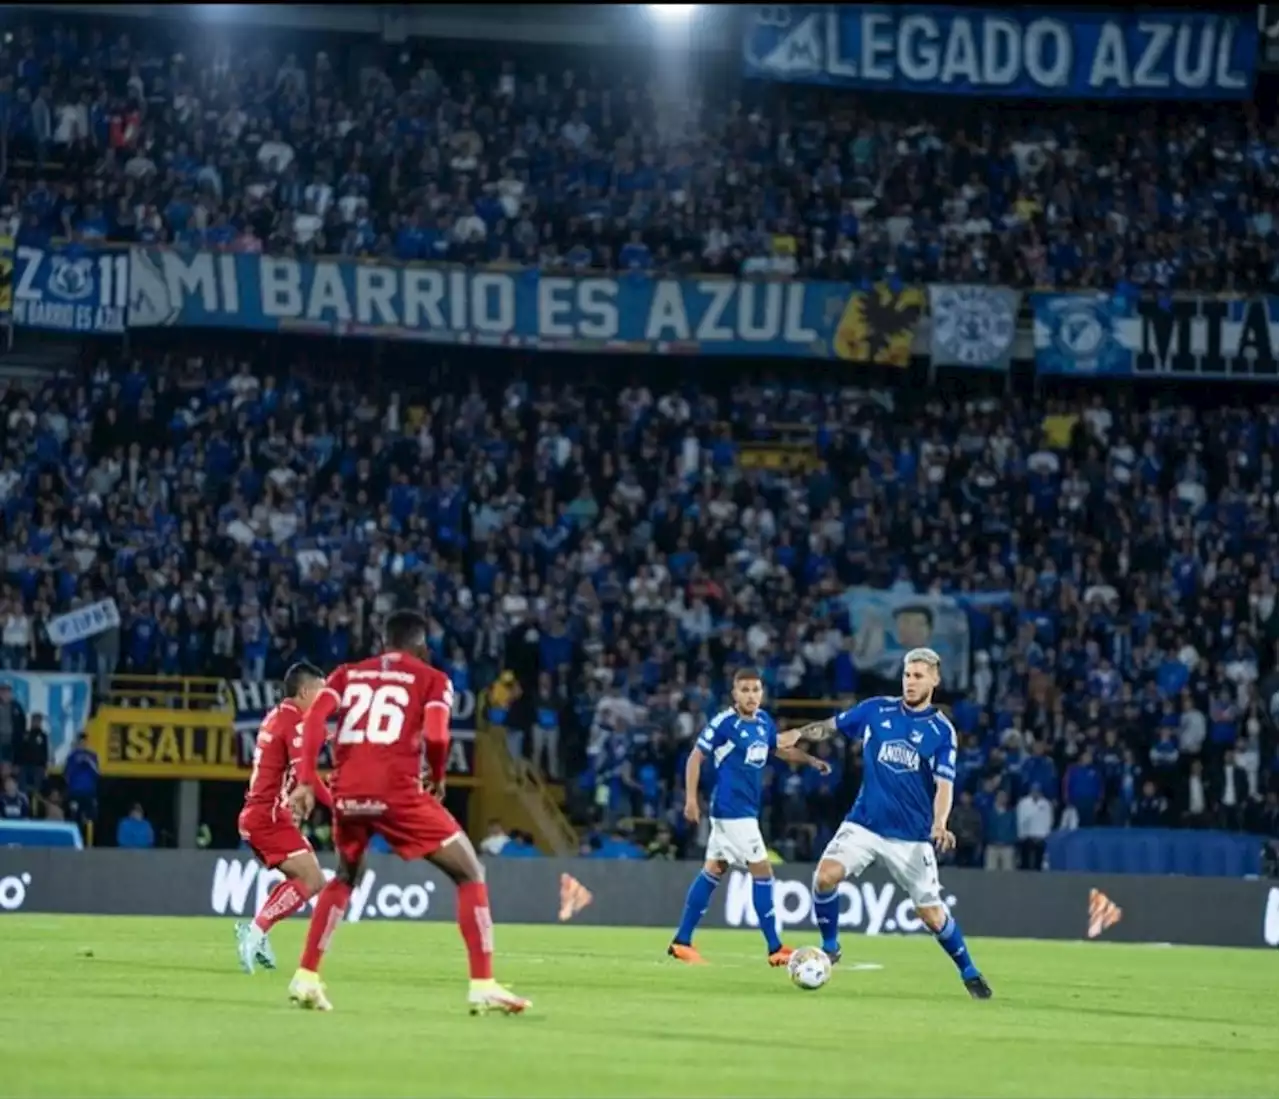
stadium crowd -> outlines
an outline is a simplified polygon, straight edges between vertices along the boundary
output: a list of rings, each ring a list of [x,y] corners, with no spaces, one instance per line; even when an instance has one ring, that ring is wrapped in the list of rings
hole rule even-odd
[[[427,400],[268,375],[213,357],[158,371],[152,363],[99,364],[93,375],[0,394],[6,430],[0,491],[8,550],[2,653],[6,667],[94,671],[104,688],[114,670],[272,679],[300,655],[329,666],[368,651],[380,616],[399,603],[430,608],[433,657],[462,690],[491,686],[488,715],[554,778],[568,779],[574,813],[607,827],[633,815],[667,822],[680,845],[697,842],[676,818],[683,754],[739,665],[758,665],[774,698],[840,698],[893,686],[862,668],[842,591],[851,586],[987,596],[965,603],[973,664],[966,688],[948,696],[962,740],[957,824],[962,858],[1049,827],[1144,822],[1275,830],[1274,686],[1263,687],[1276,662],[1275,410],[1255,406],[1198,406],[1112,393],[1107,400],[940,399],[909,391],[741,384],[724,394],[691,385],[654,394],[646,387],[462,383]],[[831,777],[779,767],[771,781],[772,833],[790,852],[807,853],[838,820],[859,782],[857,759],[834,750]],[[740,452],[775,418],[813,425],[815,461],[794,470],[744,468]],[[43,626],[51,613],[109,595],[118,601],[123,626],[55,651]],[[23,750],[0,706],[0,749]]]
[[[812,91],[741,85],[702,61],[684,82],[655,79],[633,55],[598,62],[421,43],[391,47],[294,36],[274,43],[270,32],[211,28],[207,23],[58,21],[53,13],[17,30],[0,50],[0,124],[7,161],[3,212],[26,238],[167,242],[195,248],[357,255],[643,272],[711,272],[865,280],[998,282],[1005,285],[1212,289],[1276,289],[1276,132],[1274,107],[1177,105],[1134,112],[1076,103],[1023,110],[1021,105],[931,99],[925,120],[915,101],[902,97],[831,98]]]
[[[692,385],[530,383],[499,367],[467,386],[454,373],[428,394],[334,382],[212,347],[199,356],[110,352],[82,373],[30,388],[0,384],[0,502],[6,551],[0,660],[5,668],[92,671],[102,692],[117,670],[273,679],[301,655],[328,666],[369,651],[381,615],[402,602],[430,609],[433,656],[462,690],[488,688],[489,719],[510,729],[512,745],[568,787],[570,808],[606,854],[688,854],[701,839],[678,819],[684,754],[738,665],[758,665],[774,698],[843,698],[893,686],[862,667],[843,592],[853,586],[966,596],[971,668],[948,700],[963,738],[956,826],[961,862],[1037,866],[1049,829],[1112,823],[1216,826],[1276,835],[1276,411],[1236,395],[1214,403],[1128,392],[993,398],[784,382]],[[813,104],[810,93],[743,90],[740,100],[697,91],[675,104],[626,66],[559,71],[400,46],[382,56],[227,47],[214,33],[58,29],[42,21],[0,49],[6,214],[21,239],[155,240],[200,247],[598,268],[1147,288],[1276,289],[1276,125],[1250,108],[1187,107],[1132,116],[1075,104],[1031,116],[1005,107],[932,104],[928,122],[894,101]],[[768,830],[778,851],[805,858],[827,838],[859,785],[858,756],[825,744],[833,773],[771,771]],[[0,813],[87,811],[97,766],[80,757],[75,791],[46,776],[38,722],[0,689]],[[777,420],[810,426],[813,459],[793,469],[750,469],[739,459]],[[109,595],[120,606],[122,627],[55,649],[45,627],[51,615]],[[636,816],[658,824],[640,843],[621,833]]]

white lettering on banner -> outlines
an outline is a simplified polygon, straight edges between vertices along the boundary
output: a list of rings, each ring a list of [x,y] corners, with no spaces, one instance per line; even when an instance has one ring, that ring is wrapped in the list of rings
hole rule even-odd
[[[886,933],[917,933],[924,928],[909,897],[899,898],[897,887],[891,882],[878,887],[870,882],[844,881],[839,888],[840,906],[839,927],[864,930],[867,935]],[[774,888],[775,911],[780,929],[807,923],[816,926],[811,887],[803,881],[775,879]],[[725,921],[730,927],[759,926],[752,901],[750,875],[734,870],[725,887]],[[956,899],[953,894],[943,898],[947,907],[954,907]]]
[[[0,910],[11,912],[20,910],[26,901],[27,889],[33,879],[30,873],[24,872],[17,875],[6,876],[0,879]]]
[[[736,340],[761,343],[779,340],[795,344],[810,343],[817,339],[817,332],[804,324],[805,285],[798,283],[705,280],[695,283],[696,290],[710,299],[700,316],[691,324],[681,283],[662,279],[655,286],[643,337],[647,341],[685,342],[724,342]]]
[[[219,858],[215,866],[210,895],[210,909],[217,915],[255,915],[264,907],[273,887],[284,878],[278,871],[265,869],[251,859]],[[362,919],[421,919],[428,914],[435,883],[428,881],[403,885],[387,883],[376,889],[378,875],[372,870],[366,870],[352,891],[346,914],[347,922],[358,922]],[[325,880],[332,880],[333,871],[324,869]],[[306,907],[309,912],[314,906],[314,897]]]
[[[857,14],[857,52],[845,46],[848,9],[833,5],[825,14],[810,13],[788,31],[775,48],[756,62],[761,70],[784,78],[823,73],[829,77],[890,85],[900,81],[995,89],[1012,86],[1024,77],[1043,89],[1069,89],[1080,38],[1063,19],[1040,17],[1021,27],[1017,20],[1000,14],[936,16],[914,11],[900,15],[872,10]],[[1239,20],[1209,15],[1176,25],[1154,18],[1136,22],[1109,18],[1100,24],[1091,54],[1081,59],[1087,63],[1087,85],[1094,90],[1160,91],[1171,87],[1193,91],[1211,87],[1219,91],[1247,88],[1248,74],[1231,66]]]
[[[538,283],[538,309],[540,336],[551,339],[567,339],[578,338],[601,340],[613,338],[620,330],[617,301],[617,283],[610,279],[588,278],[577,280],[568,278],[544,277]],[[573,322],[573,313],[576,309],[578,316],[576,328]]]
[[[162,258],[168,301],[179,307],[190,296],[198,296],[205,311],[209,313],[224,312],[235,316],[240,310],[240,300],[234,255],[199,252],[192,255],[189,262],[180,251],[165,251]],[[135,276],[134,294],[140,289]]]
[[[1280,945],[1280,889],[1273,887],[1270,891],[1264,914],[1264,925],[1263,934],[1266,945],[1273,947]]]

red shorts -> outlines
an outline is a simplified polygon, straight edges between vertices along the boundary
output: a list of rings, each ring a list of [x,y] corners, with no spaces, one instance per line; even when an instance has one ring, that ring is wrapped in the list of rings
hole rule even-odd
[[[423,792],[397,795],[391,798],[358,797],[335,795],[333,838],[335,847],[347,864],[359,863],[375,833],[381,835],[398,856],[406,860],[420,859],[432,854],[463,831],[456,819],[435,797]]]
[[[312,845],[302,834],[287,811],[280,809],[273,810],[268,807],[252,807],[243,809],[238,819],[239,834],[247,843],[260,863],[271,870],[291,857],[312,852]]]

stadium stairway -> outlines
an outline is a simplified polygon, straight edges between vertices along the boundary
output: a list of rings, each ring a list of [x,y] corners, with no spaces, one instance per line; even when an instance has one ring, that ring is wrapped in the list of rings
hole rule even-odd
[[[500,819],[505,828],[528,832],[544,855],[570,856],[577,852],[578,835],[562,810],[553,791],[528,761],[514,757],[510,751],[504,728],[484,728],[476,732],[477,769],[480,784],[473,794],[475,804],[470,821],[473,835],[482,835],[484,823],[491,819]]]

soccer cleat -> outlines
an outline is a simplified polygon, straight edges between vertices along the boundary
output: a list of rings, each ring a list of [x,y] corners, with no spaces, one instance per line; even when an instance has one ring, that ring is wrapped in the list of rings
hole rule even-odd
[[[289,997],[292,1003],[304,1009],[327,1012],[333,1010],[333,1006],[326,996],[325,987],[316,973],[299,969],[291,981],[289,987]]]
[[[275,970],[277,966],[276,959],[267,934],[259,932],[255,956],[255,960],[267,970]]]
[[[247,974],[253,974],[255,970],[255,962],[257,955],[257,945],[252,934],[253,926],[250,922],[236,922],[234,930],[240,967]]]
[[[776,951],[770,954],[768,958],[768,964],[772,967],[783,967],[787,965],[795,952],[795,948],[789,946],[783,945]]]
[[[673,942],[668,947],[667,952],[669,956],[689,965],[707,965],[706,961],[692,945]]]
[[[824,950],[828,958],[832,965],[838,964],[842,957],[842,952],[839,948],[832,950]]]
[[[494,1012],[510,1015],[520,1014],[532,1006],[532,1001],[516,995],[493,980],[473,981],[468,994],[469,1009],[472,1016]]]
[[[981,1000],[986,1000],[993,997],[993,991],[982,975],[978,974],[964,980],[965,987],[972,999]]]

